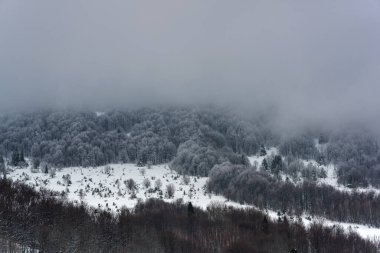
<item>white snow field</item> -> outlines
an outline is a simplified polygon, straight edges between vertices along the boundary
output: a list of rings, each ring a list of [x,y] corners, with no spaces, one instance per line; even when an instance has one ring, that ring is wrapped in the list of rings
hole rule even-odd
[[[138,167],[133,164],[112,164],[107,166],[93,167],[89,168],[73,167],[57,170],[54,176],[40,172],[32,172],[31,168],[13,168],[8,176],[12,180],[20,182],[33,187],[38,190],[45,189],[56,191],[60,193],[64,192],[65,198],[78,204],[83,202],[95,208],[99,208],[118,213],[122,207],[133,208],[139,201],[143,201],[149,198],[159,198],[168,202],[173,202],[183,198],[184,203],[191,201],[195,206],[205,209],[212,203],[241,208],[255,208],[253,205],[241,204],[227,200],[225,197],[208,193],[206,190],[207,177],[200,177],[188,176],[188,184],[185,183],[186,179],[174,171],[171,171],[166,164],[153,166],[149,169],[146,167]],[[321,218],[314,218],[310,221],[307,215],[301,216],[301,221],[307,226],[313,221],[323,222],[327,226],[339,225],[348,230],[351,229],[366,239],[380,241],[380,228],[373,228],[363,225],[342,223],[331,221]],[[173,183],[175,190],[173,197],[168,197],[166,186]],[[128,179],[133,179],[137,185],[134,190],[127,189]],[[274,221],[278,218],[277,212],[270,210],[264,210]],[[159,190],[154,190],[157,179],[161,181],[162,185]],[[146,187],[143,182],[148,179],[150,182],[150,187]],[[295,217],[288,217],[290,221],[295,220]],[[256,159],[250,158],[251,161]]]
[[[32,173],[30,168],[15,169],[7,176],[16,181],[18,181],[38,189],[44,188],[61,193],[65,192],[67,199],[78,203],[82,201],[96,208],[104,208],[110,211],[114,211],[118,212],[122,206],[129,208],[133,208],[138,202],[150,198],[159,198],[165,201],[170,202],[175,201],[182,198],[184,202],[190,201],[195,205],[204,209],[212,202],[220,201],[229,206],[239,206],[239,204],[228,201],[222,196],[215,196],[206,192],[206,185],[207,177],[188,177],[189,183],[185,184],[184,177],[175,172],[170,170],[166,164],[162,165],[156,165],[149,169],[146,167],[138,167],[133,164],[112,164],[107,166],[93,167],[89,168],[73,167],[56,170],[54,178],[49,174],[41,173],[43,172]],[[170,184],[174,184],[175,192],[173,197],[168,197],[166,186]],[[127,189],[127,179],[133,179],[137,185],[134,190]],[[157,179],[161,181],[162,185],[159,190],[154,190]],[[144,182],[147,178],[150,182],[150,187],[145,187]],[[67,175],[69,175],[71,185],[67,181]]]

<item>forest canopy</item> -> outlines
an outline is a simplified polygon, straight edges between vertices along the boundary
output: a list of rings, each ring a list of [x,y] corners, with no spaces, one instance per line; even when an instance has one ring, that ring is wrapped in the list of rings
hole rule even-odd
[[[270,114],[248,117],[230,110],[213,107],[161,107],[119,111],[115,110],[103,113],[84,111],[45,111],[29,113],[8,114],[0,117],[0,153],[15,165],[25,165],[24,157],[29,157],[36,166],[44,162],[57,167],[80,166],[88,167],[116,163],[156,164],[170,163],[171,168],[183,174],[206,176],[214,166],[226,162],[238,165],[250,165],[247,156],[256,155],[270,147],[278,147],[280,157],[274,157],[278,163],[276,168],[270,171],[277,174],[283,171],[301,170],[296,163],[298,159],[314,160],[321,164],[333,164],[337,167],[339,183],[352,187],[365,187],[370,184],[376,186],[380,186],[380,155],[378,137],[363,127],[352,126],[336,129],[305,128],[291,134],[273,129],[273,119]]]

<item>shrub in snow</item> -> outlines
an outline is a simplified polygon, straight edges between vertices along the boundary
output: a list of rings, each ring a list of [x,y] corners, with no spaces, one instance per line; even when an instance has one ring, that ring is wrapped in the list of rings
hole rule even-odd
[[[65,184],[69,186],[70,186],[72,182],[71,181],[71,176],[68,174],[64,175],[63,174],[62,178]]]
[[[81,190],[80,188],[78,195],[81,201],[83,201],[84,198],[86,194],[85,193],[82,188]]]
[[[149,179],[147,178],[145,179],[144,179],[143,183],[144,187],[148,189],[151,185],[151,183]]]
[[[111,173],[111,168],[108,164],[107,166],[105,166],[103,173],[104,171],[104,174],[110,175]]]
[[[53,178],[56,176],[56,169],[55,168],[51,168],[49,172],[50,177]]]
[[[186,175],[184,175],[183,178],[183,182],[186,186],[187,185],[190,183],[190,177]]]
[[[50,169],[50,165],[49,164],[45,162],[41,162],[40,167],[41,172],[47,174],[48,174]]]
[[[120,180],[118,178],[115,182],[115,183],[118,189],[119,187],[120,189]]]
[[[319,172],[318,177],[320,178],[324,178],[322,179],[327,178],[327,173],[325,169],[323,167]]]
[[[39,169],[38,168],[34,168],[33,166],[31,167],[30,168],[31,173],[38,173],[39,171]]]
[[[134,190],[136,188],[136,184],[134,180],[131,178],[127,180],[126,181],[126,185],[129,190]]]
[[[144,176],[145,176],[146,172],[147,171],[143,168],[141,168],[140,171],[141,175]]]
[[[175,191],[175,187],[174,184],[171,183],[171,184],[166,185],[166,191],[168,198],[173,198],[174,196]]]
[[[30,180],[30,176],[28,174],[24,173],[22,174],[24,177],[24,181],[29,181]]]
[[[160,189],[162,187],[162,183],[160,179],[157,179],[155,182],[155,187],[156,189]]]

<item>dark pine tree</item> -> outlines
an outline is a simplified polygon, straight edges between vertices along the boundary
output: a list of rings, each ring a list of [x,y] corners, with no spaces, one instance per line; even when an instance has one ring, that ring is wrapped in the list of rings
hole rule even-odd
[[[0,154],[0,172],[3,176],[3,179],[6,179],[6,169],[4,160],[2,154]]]
[[[266,156],[267,154],[265,147],[262,145],[261,144],[260,152],[260,156]]]
[[[278,175],[280,171],[281,171],[283,167],[282,158],[280,155],[276,155],[273,160],[271,164],[271,172],[276,175]]]
[[[268,220],[266,216],[264,216],[264,218],[262,222],[261,226],[263,233],[268,234],[269,234],[269,224]]]
[[[269,166],[268,167],[268,163],[266,159],[264,158],[262,162],[262,167],[263,167],[265,171],[267,171]]]
[[[188,205],[188,210],[187,208],[188,214],[188,215],[190,218],[193,214],[194,215],[195,212],[193,206],[191,202],[189,202]]]
[[[25,163],[24,151],[21,151],[20,155],[19,156],[19,162]]]
[[[18,165],[20,160],[18,151],[14,151],[12,154],[11,160],[11,164],[14,166],[17,166]]]

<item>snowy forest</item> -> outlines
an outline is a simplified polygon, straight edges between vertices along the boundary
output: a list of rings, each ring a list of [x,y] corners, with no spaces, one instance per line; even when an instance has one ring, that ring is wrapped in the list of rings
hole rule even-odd
[[[189,107],[173,108],[167,107],[156,109],[147,108],[127,111],[91,112],[81,111],[49,111],[3,115],[0,119],[0,168],[4,178],[2,183],[6,190],[20,188],[33,198],[42,198],[44,202],[38,201],[37,208],[65,208],[62,212],[75,213],[86,218],[85,226],[101,226],[113,231],[123,219],[138,223],[141,216],[154,220],[156,213],[145,213],[146,205],[158,205],[157,212],[162,214],[168,210],[181,210],[186,208],[180,205],[171,205],[153,201],[140,205],[133,214],[121,213],[116,218],[105,213],[98,214],[99,210],[92,210],[55,202],[44,193],[39,194],[18,184],[10,185],[6,180],[9,168],[22,168],[31,164],[32,172],[37,170],[54,175],[56,169],[74,166],[91,167],[113,163],[133,163],[140,167],[166,163],[181,175],[209,177],[206,190],[211,193],[220,194],[233,201],[252,204],[263,210],[270,209],[292,217],[299,217],[303,214],[324,217],[334,221],[380,226],[380,196],[372,191],[356,191],[370,186],[375,189],[380,186],[380,154],[376,135],[362,127],[348,127],[342,130],[307,128],[289,134],[272,128],[272,119],[268,116],[247,117],[230,110],[212,107]],[[209,230],[216,225],[213,216],[216,211],[224,226],[231,226],[238,233],[260,233],[258,222],[264,218],[258,214],[249,212],[240,214],[257,220],[256,225],[240,220],[236,224],[232,217],[239,211],[221,210],[210,210],[206,212],[197,210],[199,220],[190,220],[199,234],[205,233],[202,223],[206,222]],[[145,252],[154,252],[153,248],[164,248],[164,252],[191,252],[190,248],[202,252],[214,252],[209,248],[189,241],[181,237],[198,238],[185,227],[180,229],[177,222],[163,235],[169,236],[161,238]],[[306,237],[307,231],[300,225],[284,225],[283,221],[271,225],[277,231],[270,236],[263,234],[263,240],[283,240],[283,233]],[[345,192],[319,182],[328,176],[327,169],[330,164],[336,167],[337,183],[354,192]],[[129,232],[120,227],[120,233],[133,233],[125,237],[133,241],[133,247],[141,247],[141,240],[146,240],[144,233],[154,234],[153,230],[141,232],[134,224],[134,230]],[[231,244],[214,246],[237,253],[242,246],[246,253],[251,245],[231,239]],[[292,245],[287,242],[286,247],[281,243],[273,247],[263,246],[263,252],[276,252]],[[39,248],[51,247],[56,248],[69,246],[56,245],[53,238],[44,245],[38,245]],[[316,224],[311,230],[328,235],[336,231],[325,231]],[[115,241],[116,252],[125,248],[123,241]],[[8,207],[16,204],[9,198],[2,208],[8,211]],[[301,249],[307,247],[298,239],[294,247]],[[249,157],[261,158],[261,163],[251,163]],[[348,245],[351,239],[343,236],[341,244]],[[371,252],[371,245],[363,244],[365,252]],[[21,240],[35,247],[24,235]],[[271,148],[277,149],[277,153],[267,154]],[[186,231],[186,236],[170,229]],[[102,247],[110,247],[108,243],[101,241]],[[326,246],[329,250],[338,245],[335,241],[333,246]],[[320,252],[317,244],[312,252]],[[94,230],[95,238],[101,232]],[[117,235],[111,240],[119,240]],[[184,216],[177,219],[189,219]]]
[[[171,167],[182,174],[207,176],[214,166],[227,162],[249,166],[247,156],[258,154],[266,147],[278,147],[280,153],[270,161],[265,161],[264,167],[269,168],[275,174],[285,172],[294,177],[311,178],[317,176],[307,172],[302,164],[298,163],[298,159],[314,159],[320,164],[333,164],[337,166],[339,183],[353,188],[357,187],[380,186],[380,155],[377,135],[362,127],[348,127],[337,130],[307,128],[294,134],[284,134],[272,128],[272,119],[268,116],[247,117],[219,108],[183,107],[179,108],[144,109],[125,111],[112,111],[105,113],[66,111],[52,111],[18,114],[8,114],[0,117],[0,154],[14,166],[22,165],[26,156],[31,159],[36,168],[43,162],[58,167],[81,166],[88,167],[112,163],[129,162],[143,165],[150,164],[170,163]]]
[[[380,0],[257,1],[203,0],[180,1],[176,0],[144,1],[97,0],[33,1],[0,0],[0,252],[11,253],[87,252],[108,253],[380,253]]]

